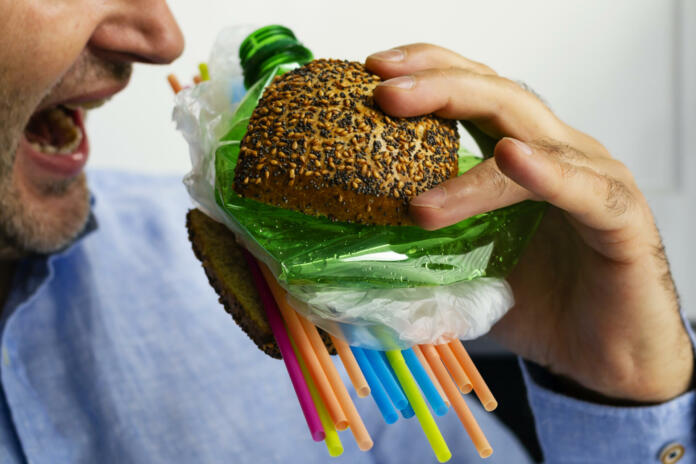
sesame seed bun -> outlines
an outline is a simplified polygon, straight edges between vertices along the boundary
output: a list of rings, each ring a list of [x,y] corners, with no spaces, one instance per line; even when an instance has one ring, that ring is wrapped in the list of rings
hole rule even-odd
[[[266,90],[254,111],[243,139],[235,172],[234,189],[238,194],[269,204],[316,216],[324,216],[334,220],[387,225],[401,225],[412,224],[406,212],[411,198],[457,175],[459,145],[456,122],[433,116],[393,118],[380,111],[371,96],[381,79],[368,71],[360,63],[336,60],[316,60],[300,68],[276,77]]]
[[[201,263],[211,285],[219,296],[219,301],[234,320],[256,345],[261,350],[270,356],[280,360],[281,354],[269,325],[250,271],[243,256],[243,250],[236,242],[234,234],[225,226],[213,220],[198,209],[188,211],[186,222],[189,238],[195,255]],[[319,329],[322,339],[330,354],[336,354],[335,349],[328,334]]]

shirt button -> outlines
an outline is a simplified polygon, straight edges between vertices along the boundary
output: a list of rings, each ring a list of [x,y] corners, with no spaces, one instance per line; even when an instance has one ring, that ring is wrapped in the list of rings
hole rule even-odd
[[[674,464],[680,461],[685,454],[685,450],[684,446],[678,443],[674,442],[667,445],[661,450],[659,457],[662,464]]]

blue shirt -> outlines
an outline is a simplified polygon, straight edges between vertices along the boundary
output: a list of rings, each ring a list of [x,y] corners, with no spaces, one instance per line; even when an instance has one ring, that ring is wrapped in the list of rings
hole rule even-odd
[[[343,456],[332,461],[322,443],[312,442],[283,364],[266,356],[251,343],[221,307],[188,243],[184,223],[189,201],[180,180],[110,172],[90,173],[91,189],[97,201],[92,210],[97,222],[76,243],[55,255],[26,258],[17,269],[14,285],[3,311],[1,342],[0,463],[283,463],[292,462],[315,463],[424,463],[436,461],[415,418],[386,426],[370,398],[353,398],[376,445],[370,452],[359,452],[349,432],[340,433],[345,449]],[[681,462],[696,462],[693,392],[657,407],[621,408],[594,405],[562,396],[534,383],[525,371],[529,401],[535,417],[538,437],[548,463],[657,463],[660,450],[670,442],[680,442],[687,451]],[[531,463],[521,443],[492,415],[484,412],[474,399],[468,402],[495,450],[488,463]],[[451,463],[481,462],[453,410],[437,421],[454,456]]]

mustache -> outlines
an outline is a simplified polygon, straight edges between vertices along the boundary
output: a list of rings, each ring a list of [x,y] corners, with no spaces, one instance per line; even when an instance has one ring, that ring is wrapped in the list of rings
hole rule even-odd
[[[123,83],[129,80],[133,70],[132,62],[128,62],[111,60],[101,57],[87,50],[85,50],[57,82],[45,95],[40,105],[49,100],[60,100],[62,96],[69,96],[79,92],[79,89],[86,88],[96,82],[108,82]]]

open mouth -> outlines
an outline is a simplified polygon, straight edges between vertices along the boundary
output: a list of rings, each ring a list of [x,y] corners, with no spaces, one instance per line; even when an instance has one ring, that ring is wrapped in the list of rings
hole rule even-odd
[[[42,154],[61,155],[69,155],[74,153],[81,145],[85,137],[82,121],[81,109],[68,107],[63,105],[57,105],[34,114],[26,127],[24,134],[26,139],[34,150]]]
[[[75,102],[65,102],[37,111],[30,119],[24,131],[21,144],[22,150],[40,171],[53,176],[66,177],[72,177],[80,173],[86,164],[89,152],[89,146],[84,123],[85,111],[102,105],[107,99],[92,99]]]

